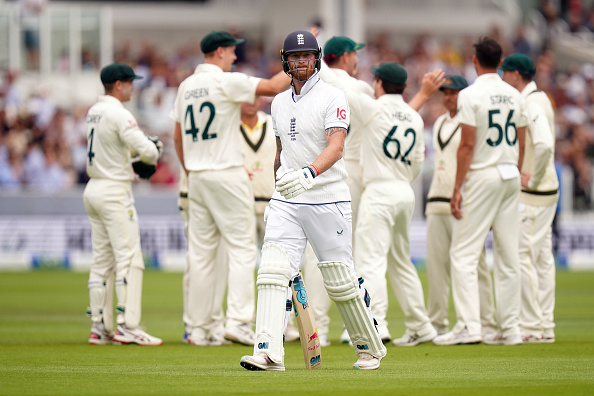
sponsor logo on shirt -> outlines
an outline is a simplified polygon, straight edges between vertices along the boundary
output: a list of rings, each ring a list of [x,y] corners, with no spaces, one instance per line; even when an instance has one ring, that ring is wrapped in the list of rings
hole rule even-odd
[[[346,118],[346,114],[347,114],[345,109],[337,108],[337,112],[336,114],[337,118],[339,118],[345,120]]]

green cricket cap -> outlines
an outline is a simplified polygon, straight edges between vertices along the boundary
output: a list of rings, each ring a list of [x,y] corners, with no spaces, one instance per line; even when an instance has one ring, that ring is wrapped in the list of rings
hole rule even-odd
[[[459,75],[449,75],[447,76],[446,77],[445,82],[441,85],[440,90],[447,89],[458,90],[458,91],[468,87],[468,83],[466,79],[463,77]]]
[[[372,67],[371,70],[372,74],[373,74],[380,79],[399,86],[403,86],[407,80],[407,73],[406,69],[402,66],[396,63],[392,62],[388,62],[381,65]]]
[[[114,83],[117,81],[128,81],[138,79],[142,79],[143,77],[135,74],[134,70],[128,65],[123,63],[118,63],[116,62],[104,67],[100,73],[100,79],[103,84],[109,84]]]
[[[238,39],[234,37],[230,34],[226,32],[222,31],[212,31],[203,38],[201,42],[201,49],[204,54],[206,54],[216,50],[219,47],[226,47],[231,46],[238,45],[244,42],[244,39]]]
[[[505,58],[500,69],[503,71],[518,71],[521,75],[525,75],[529,77],[533,77],[536,71],[534,64],[531,58],[524,54],[517,53],[509,56]]]
[[[357,43],[351,39],[347,37],[343,36],[335,36],[328,40],[324,47],[324,58],[327,62],[332,59],[338,58],[345,53],[348,53],[362,48],[366,45],[362,43]]]

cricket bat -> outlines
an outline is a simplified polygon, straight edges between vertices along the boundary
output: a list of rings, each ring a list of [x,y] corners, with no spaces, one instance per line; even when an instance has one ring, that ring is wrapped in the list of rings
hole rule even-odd
[[[293,281],[291,285],[293,306],[295,311],[296,320],[300,336],[300,340],[303,352],[305,364],[307,369],[316,369],[322,366],[320,341],[314,315],[312,309],[310,308],[307,294],[301,273],[300,271],[299,274]]]

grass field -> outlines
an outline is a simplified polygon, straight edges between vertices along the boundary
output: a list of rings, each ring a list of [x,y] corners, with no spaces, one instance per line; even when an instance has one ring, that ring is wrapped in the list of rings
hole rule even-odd
[[[0,272],[0,395],[125,395],[174,394],[318,394],[479,395],[594,395],[594,272],[559,272],[557,278],[556,343],[510,347],[481,345],[441,347],[427,344],[412,348],[399,348],[389,345],[388,354],[378,371],[354,371],[351,364],[357,359],[351,347],[337,343],[342,325],[336,309],[332,309],[331,346],[322,350],[323,368],[313,371],[305,370],[299,342],[286,344],[285,372],[249,372],[239,366],[240,356],[251,353],[252,348],[237,345],[201,348],[182,344],[181,305],[181,274],[147,271],[145,278],[143,323],[149,332],[164,339],[164,345],[159,347],[119,346],[91,346],[86,343],[90,325],[84,314],[89,301],[86,286],[87,274],[62,271]],[[389,319],[392,336],[399,336],[404,331],[400,309],[392,299]]]

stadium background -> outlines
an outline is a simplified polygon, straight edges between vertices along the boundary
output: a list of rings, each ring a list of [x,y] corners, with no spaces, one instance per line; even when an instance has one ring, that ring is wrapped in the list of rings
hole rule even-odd
[[[184,265],[185,243],[183,225],[176,206],[178,166],[171,138],[173,126],[168,117],[178,84],[203,60],[198,44],[208,31],[224,29],[248,40],[238,50],[237,70],[266,78],[280,69],[278,51],[287,32],[316,24],[322,27],[321,43],[336,34],[345,35],[368,44],[360,53],[359,78],[371,81],[369,67],[384,61],[398,61],[409,70],[409,85],[405,94],[410,99],[424,73],[436,67],[474,79],[471,44],[484,34],[498,39],[506,53],[525,52],[536,61],[538,86],[549,94],[556,107],[557,135],[556,158],[562,193],[555,228],[555,247],[558,264],[573,269],[594,268],[594,213],[592,208],[594,135],[594,0],[422,0],[410,1],[370,0],[304,0],[297,2],[265,0],[149,1],[102,1],[0,0],[0,269],[28,269],[34,267],[66,267],[85,270],[90,260],[90,228],[82,202],[85,175],[86,145],[84,115],[102,91],[98,75],[101,67],[115,60],[131,64],[145,79],[138,82],[133,101],[127,104],[147,133],[159,135],[166,145],[166,152],[151,182],[137,181],[135,189],[143,246],[148,265],[168,270],[180,270]],[[411,230],[411,248],[414,262],[423,263],[425,252],[424,200],[431,179],[432,163],[431,130],[434,119],[443,112],[438,96],[422,108],[426,128],[427,156],[423,172],[416,182],[417,204]]]

